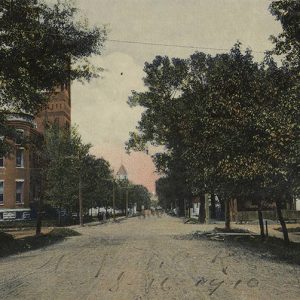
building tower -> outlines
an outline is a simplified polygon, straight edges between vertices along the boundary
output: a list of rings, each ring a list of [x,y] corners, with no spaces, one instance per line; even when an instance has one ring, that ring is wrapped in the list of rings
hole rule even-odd
[[[128,180],[128,175],[127,171],[124,166],[123,163],[116,174],[117,181],[118,180]]]
[[[57,124],[61,128],[70,128],[71,120],[71,98],[70,85],[68,84],[66,85],[62,85],[56,89],[50,98],[49,103],[47,109],[41,112],[36,116],[35,120],[37,124],[37,132],[43,133],[47,124]]]

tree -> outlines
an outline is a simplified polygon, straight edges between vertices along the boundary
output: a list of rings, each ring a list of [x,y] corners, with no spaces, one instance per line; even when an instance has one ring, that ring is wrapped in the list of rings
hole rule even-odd
[[[111,197],[112,191],[111,183],[112,179],[112,171],[109,164],[105,159],[101,158],[97,158],[91,154],[87,154],[83,159],[82,176],[82,184],[83,202],[86,209],[98,207],[107,206],[107,200]]]
[[[282,115],[281,119],[285,121],[285,117],[296,122],[288,122],[287,129],[293,127],[293,131],[299,135],[299,97],[300,89],[299,85],[300,67],[300,4],[298,0],[277,0],[271,2],[270,11],[282,25],[283,31],[277,37],[271,36],[272,41],[275,45],[275,48],[272,52],[273,54],[284,55],[284,59],[283,63],[285,67],[289,69],[289,77],[291,77],[293,81],[293,87],[289,89],[292,91],[286,99],[285,108],[289,110],[289,115]],[[278,189],[281,190],[291,189],[290,194],[299,195],[299,162],[300,146],[298,140],[290,149],[293,153],[293,159],[289,161],[289,172],[285,172],[286,184]],[[283,231],[286,242],[288,240],[288,234],[282,217],[281,208],[282,204],[279,198],[277,202],[278,214],[280,217],[280,221],[283,226]],[[290,114],[293,118],[288,118]]]
[[[77,21],[78,10],[68,1],[59,1],[51,7],[43,1],[37,0],[2,0],[0,6],[0,102],[1,110],[0,129],[2,128],[0,135],[6,136],[4,117],[2,110],[35,114],[45,107],[56,88],[62,86],[69,89],[70,80],[88,80],[98,75],[100,70],[95,68],[86,59],[93,54],[100,55],[106,36],[106,31],[97,27],[89,27],[83,22]]]
[[[159,205],[166,210],[168,210],[176,207],[176,205],[174,202],[175,197],[174,192],[174,185],[170,179],[169,177],[160,177],[156,182],[156,193],[158,197]]]
[[[166,151],[156,156],[156,160],[164,167],[164,172],[175,170],[176,166],[183,165],[180,175],[185,179],[188,192],[200,196],[206,193],[216,193],[225,203],[227,208],[230,199],[243,199],[256,195],[258,202],[276,200],[277,206],[281,206],[279,199],[285,199],[298,184],[296,179],[299,157],[299,143],[297,139],[299,110],[297,95],[289,69],[285,66],[279,68],[270,56],[266,56],[263,64],[255,63],[250,51],[241,52],[239,42],[228,53],[219,54],[214,57],[201,53],[196,53],[186,60],[156,57],[152,64],[145,63],[146,77],[144,81],[149,90],[142,93],[133,92],[128,104],[144,106],[145,110],[139,123],[136,132],[131,134],[127,147],[137,150],[144,150],[148,143],[165,146]],[[226,227],[230,226],[229,214],[227,212]]]
[[[272,36],[270,37],[275,44],[275,48],[273,52],[279,55],[283,54],[286,58],[286,61],[292,69],[296,68],[299,73],[300,67],[300,24],[300,4],[298,0],[277,0],[272,2],[270,6],[270,10],[271,14],[275,16],[278,21],[280,21],[283,29],[283,31],[278,37]]]
[[[40,202],[38,205],[37,234],[41,233],[41,212],[45,203],[49,204],[58,210],[59,223],[62,209],[70,213],[75,210],[78,211],[82,190],[81,186],[84,166],[84,159],[88,154],[91,145],[82,143],[81,138],[76,129],[77,128],[65,129],[60,128],[56,125],[47,127],[41,146],[37,147],[35,155],[39,161],[38,167],[40,180],[34,184],[39,185],[39,195]]]
[[[145,187],[142,185],[137,185],[131,184],[130,188],[128,189],[129,197],[129,204],[132,208],[135,204],[137,205],[137,209],[141,210],[141,208],[143,205],[145,209],[150,209],[151,201],[150,193],[149,192],[146,187]]]
[[[208,192],[214,190],[227,202],[232,197],[242,199],[255,195],[259,207],[263,200],[276,201],[278,207],[282,206],[278,198],[285,199],[287,195],[291,193],[291,186],[290,179],[293,178],[293,186],[297,186],[296,179],[298,155],[297,141],[299,105],[289,70],[284,66],[279,68],[271,58],[267,56],[264,63],[260,65],[254,62],[250,52],[242,54],[238,44],[227,54],[218,55],[214,57],[204,57],[202,53],[191,57],[192,74],[189,82],[190,86],[182,95],[182,99],[186,98],[189,104],[185,108],[186,119],[184,136],[189,149],[186,153],[187,159],[190,163],[188,169],[192,171],[193,177],[202,181]],[[284,230],[285,225],[282,219],[282,225]],[[229,223],[227,219],[227,228]]]
[[[176,180],[182,184],[178,185],[177,194],[179,208],[182,216],[184,212],[184,188],[179,188],[184,186],[186,181],[184,175],[184,164],[178,160],[174,160],[173,156],[179,157],[182,150],[181,144],[182,138],[178,125],[183,118],[181,105],[177,94],[181,92],[182,83],[186,76],[187,69],[184,60],[174,58],[171,60],[167,57],[157,56],[152,63],[145,63],[144,70],[146,74],[144,81],[145,86],[148,87],[148,91],[141,93],[134,91],[128,101],[130,106],[135,106],[140,105],[146,109],[142,116],[137,128],[139,132],[131,132],[129,140],[127,144],[127,149],[140,150],[147,150],[148,144],[165,146],[165,152],[155,155],[155,162],[158,170],[164,173],[172,173]],[[176,170],[172,169],[176,166]]]

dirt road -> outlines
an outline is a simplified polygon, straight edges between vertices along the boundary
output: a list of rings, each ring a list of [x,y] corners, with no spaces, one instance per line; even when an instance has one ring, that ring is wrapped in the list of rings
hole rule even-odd
[[[204,230],[203,225],[184,225],[180,219],[165,216],[142,219],[134,218],[118,223],[80,228],[81,236],[73,237],[65,241],[40,250],[32,251],[0,260],[0,299],[115,299],[119,300],[160,299],[269,299],[300,299],[300,268],[283,263],[279,263],[261,258],[245,250],[233,248],[228,249],[221,243],[204,240],[185,240],[174,238],[175,235],[183,235],[196,230]]]

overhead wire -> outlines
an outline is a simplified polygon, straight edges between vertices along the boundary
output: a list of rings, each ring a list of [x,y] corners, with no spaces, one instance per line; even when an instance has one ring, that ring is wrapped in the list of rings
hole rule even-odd
[[[152,42],[134,41],[126,40],[112,39],[108,39],[105,41],[109,42],[122,43],[131,44],[135,44],[153,46],[173,47],[181,48],[192,49],[212,50],[217,51],[227,51],[231,49],[227,48],[223,48],[205,47],[201,46],[185,45],[176,44],[156,43]],[[254,53],[259,53],[263,54],[266,52],[262,51],[260,51],[250,50]]]

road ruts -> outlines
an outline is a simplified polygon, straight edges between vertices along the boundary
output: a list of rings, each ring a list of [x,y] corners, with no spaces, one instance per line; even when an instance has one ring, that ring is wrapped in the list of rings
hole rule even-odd
[[[103,300],[176,299],[180,300],[207,299],[299,299],[300,291],[300,267],[265,259],[242,248],[227,248],[225,243],[205,240],[193,240],[178,238],[194,231],[209,229],[205,225],[185,224],[179,219],[164,216],[159,218],[154,216],[145,218],[132,218],[122,222],[76,229],[83,235],[69,238],[65,241],[40,250],[32,251],[0,260],[0,299],[63,299],[99,299]]]

